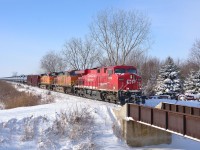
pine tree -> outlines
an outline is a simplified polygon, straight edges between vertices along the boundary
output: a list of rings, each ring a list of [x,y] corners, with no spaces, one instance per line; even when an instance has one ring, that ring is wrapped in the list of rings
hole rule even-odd
[[[200,93],[200,70],[197,72],[196,72],[192,70],[192,72],[191,70],[188,78],[188,80],[187,78],[184,84],[184,89],[185,93],[195,94]]]
[[[200,69],[195,75],[194,84],[195,82],[194,94],[199,93],[200,93]]]
[[[191,70],[189,75],[187,79],[185,81],[183,89],[184,89],[185,93],[194,93],[195,91],[195,71]]]
[[[168,57],[165,63],[161,68],[159,71],[159,75],[157,81],[155,89],[157,95],[168,94],[176,94],[181,92],[181,82],[179,78],[179,70],[175,64],[174,63],[173,59],[170,57]]]

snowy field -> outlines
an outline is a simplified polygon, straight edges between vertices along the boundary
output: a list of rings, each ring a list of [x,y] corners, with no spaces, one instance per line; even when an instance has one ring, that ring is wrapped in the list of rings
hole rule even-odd
[[[55,103],[28,107],[23,107],[6,110],[0,110],[0,149],[13,150],[17,149],[21,150],[34,149],[60,149],[64,150],[93,149],[116,149],[120,150],[125,149],[125,150],[134,149],[189,149],[198,150],[200,147],[200,142],[195,141],[184,137],[173,134],[171,144],[154,145],[145,147],[129,147],[124,140],[119,137],[114,130],[118,125],[118,124],[112,111],[113,108],[118,107],[117,105],[99,101],[96,101],[55,92],[51,92],[51,94],[55,99]],[[18,90],[24,91],[28,91],[37,95],[47,96],[48,90],[44,90],[34,87],[29,87],[24,85]],[[81,113],[88,122],[86,122],[79,120],[70,123],[64,122],[75,114],[71,112]],[[186,105],[200,107],[200,102],[178,102],[179,105],[183,103]],[[158,104],[159,100],[147,100],[145,105],[154,106]],[[171,103],[177,103],[175,100],[170,100]],[[161,101],[167,101],[166,99]]]

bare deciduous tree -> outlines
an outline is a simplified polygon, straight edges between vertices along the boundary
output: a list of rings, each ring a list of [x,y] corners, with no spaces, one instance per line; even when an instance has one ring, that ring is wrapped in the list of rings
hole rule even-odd
[[[65,47],[64,51],[63,49],[64,58],[65,62],[69,64],[69,68],[72,69],[76,69],[78,70],[82,69],[91,68],[95,66],[93,65],[97,65],[97,61],[100,54],[99,51],[97,51],[92,41],[87,38],[85,38],[84,42],[82,39],[78,38],[73,38],[68,42],[66,42]]]
[[[144,15],[141,13],[134,11],[130,11],[128,12],[121,10],[114,11],[113,9],[109,9],[99,13],[90,26],[91,36],[95,41],[98,48],[104,50],[106,53],[109,63],[109,65],[115,65],[126,64],[127,58],[132,51],[138,51],[138,54],[143,52],[149,48],[150,22],[148,18]]]
[[[126,60],[126,65],[132,65],[136,67],[138,71],[138,72],[141,76],[141,71],[142,67],[141,69],[142,66],[148,59],[147,55],[145,53],[138,51],[132,51],[129,55]]]
[[[153,58],[149,57],[149,59],[148,57],[142,65],[140,70],[142,78],[143,84],[144,85],[146,86],[148,81],[149,80],[156,79],[158,77],[160,66],[160,60],[157,58]]]
[[[192,63],[197,64],[199,67],[200,65],[200,40],[196,40],[194,44],[193,45],[193,46],[190,51],[189,57],[189,61]]]
[[[63,60],[63,59],[60,54],[57,54],[57,53],[53,51],[48,51],[50,52],[46,52],[48,53],[42,57],[40,64],[42,69],[46,72],[56,72],[65,70],[66,66],[66,65]]]
[[[193,62],[189,61],[185,61],[183,62],[179,65],[181,77],[183,81],[184,80],[189,76],[191,70],[196,71],[200,70],[199,69],[199,65]]]
[[[14,77],[18,75],[18,72],[13,72],[12,75]]]

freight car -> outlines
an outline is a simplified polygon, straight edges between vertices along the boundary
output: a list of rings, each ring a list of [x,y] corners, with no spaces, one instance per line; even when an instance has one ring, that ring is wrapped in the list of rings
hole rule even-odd
[[[28,75],[27,78],[27,85],[35,86],[39,86],[40,80],[40,75]]]

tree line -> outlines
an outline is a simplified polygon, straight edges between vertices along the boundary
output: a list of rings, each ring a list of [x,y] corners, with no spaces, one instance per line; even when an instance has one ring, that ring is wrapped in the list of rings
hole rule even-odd
[[[196,40],[191,47],[189,57],[185,60],[174,60],[170,57],[163,61],[155,57],[150,57],[147,53],[152,44],[151,33],[150,29],[151,25],[150,19],[143,13],[138,11],[127,11],[121,10],[107,9],[102,11],[101,11],[94,17],[92,22],[89,26],[89,33],[83,38],[77,37],[73,37],[64,44],[63,50],[57,52],[55,51],[48,51],[41,59],[41,67],[44,72],[56,72],[65,70],[76,69],[78,70],[83,69],[97,67],[115,65],[132,65],[138,68],[138,74],[142,76],[144,91],[147,95],[158,93],[163,94],[169,92],[184,92],[187,88],[183,87],[186,85],[188,79],[191,75],[191,71],[196,73],[199,71],[200,61],[200,40]],[[165,85],[162,81],[166,81]],[[167,77],[168,74],[171,77]],[[169,71],[171,68],[172,72]],[[165,66],[168,65],[168,68]]]

